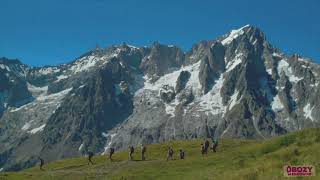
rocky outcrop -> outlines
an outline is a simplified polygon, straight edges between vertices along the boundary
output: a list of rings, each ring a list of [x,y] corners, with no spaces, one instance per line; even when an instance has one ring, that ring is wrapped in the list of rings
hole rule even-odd
[[[181,71],[177,80],[176,83],[175,89],[177,93],[178,93],[185,88],[188,81],[190,77],[190,72],[186,71]]]

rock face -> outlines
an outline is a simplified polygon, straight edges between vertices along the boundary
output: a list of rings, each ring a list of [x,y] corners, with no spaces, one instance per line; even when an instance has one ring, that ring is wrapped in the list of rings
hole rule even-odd
[[[32,97],[30,92],[28,91],[26,82],[24,79],[24,74],[26,70],[27,72],[27,67],[17,60],[11,60],[4,58],[0,58],[0,114],[1,116],[3,112],[8,106],[14,107],[18,107],[23,104],[31,100]]]
[[[111,147],[121,149],[134,145],[153,143],[175,139],[183,139],[207,137],[222,138],[220,137],[262,139],[305,128],[320,126],[320,66],[311,60],[295,55],[289,57],[270,45],[262,31],[253,26],[244,26],[215,40],[199,42],[191,50],[185,53],[177,47],[155,43],[150,47],[139,48],[128,45],[112,46],[105,49],[95,49],[84,54],[72,62],[58,66],[48,66],[36,68],[29,67],[16,60],[0,58],[0,170],[18,170],[34,165],[39,155],[47,161],[83,155],[87,151],[102,153]]]
[[[191,73],[187,71],[181,71],[178,77],[176,82],[176,86],[175,88],[177,93],[178,93],[182,90],[185,89],[187,83],[191,75]]]

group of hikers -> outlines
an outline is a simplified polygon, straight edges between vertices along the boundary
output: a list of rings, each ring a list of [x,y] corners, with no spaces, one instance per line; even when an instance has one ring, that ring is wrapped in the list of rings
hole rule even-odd
[[[208,154],[209,146],[210,148],[213,152],[217,152],[218,142],[217,140],[212,140],[212,147],[210,147],[210,143],[207,139],[203,141],[205,142],[201,144],[201,154],[204,155]],[[173,156],[174,152],[172,147],[169,147],[167,153],[167,162],[170,158],[171,161],[173,158]],[[185,151],[181,149],[179,151],[179,157],[180,159],[184,159],[185,157]]]
[[[214,140],[212,142],[212,147],[211,147],[210,146],[210,142],[206,139],[204,142],[204,144],[201,144],[201,154],[204,155],[208,153],[209,147],[210,147],[210,148],[213,152],[217,152],[216,151],[218,145],[218,141]]]
[[[94,155],[95,154],[90,151],[87,153],[88,159],[88,165],[91,164],[93,165],[92,159]],[[142,145],[141,146],[141,159],[144,160],[145,160],[146,146]],[[129,149],[129,160],[133,160],[133,154],[135,150],[133,146],[130,146]],[[109,147],[109,160],[112,161],[113,161],[112,157],[115,152],[115,149],[111,147],[110,149]]]
[[[210,148],[210,143],[208,139],[206,139],[205,138],[204,143],[201,144],[201,154],[204,155],[208,154],[209,148],[213,151],[211,152],[217,152],[218,142],[217,140],[212,140],[212,145]],[[170,146],[167,151],[167,157],[166,159],[167,161],[172,160],[174,159],[173,154],[174,156],[174,151],[172,147]],[[145,154],[147,150],[145,145],[141,145],[141,160],[145,161],[144,160],[146,159]],[[94,157],[94,153],[90,151],[87,153],[88,161],[88,165],[93,165],[92,158]],[[133,155],[135,150],[133,146],[129,146],[129,160],[133,160]],[[115,152],[115,149],[111,147],[110,149],[109,147],[109,160],[112,161],[113,161],[112,157]],[[185,159],[185,152],[183,149],[179,149],[179,159]],[[44,161],[43,159],[39,157],[40,165],[40,170],[43,170]]]
[[[174,151],[172,147],[169,147],[167,153],[167,159],[166,159],[168,162],[169,158],[171,160],[175,159],[173,157]],[[180,159],[184,159],[185,157],[185,150],[184,152],[181,148],[179,151],[179,157]]]
[[[141,160],[145,161],[143,160],[147,159],[145,158],[145,154],[147,149],[146,150],[146,146],[142,145],[141,146]],[[135,150],[133,146],[130,146],[129,149],[129,160],[133,160],[133,156],[134,150]]]

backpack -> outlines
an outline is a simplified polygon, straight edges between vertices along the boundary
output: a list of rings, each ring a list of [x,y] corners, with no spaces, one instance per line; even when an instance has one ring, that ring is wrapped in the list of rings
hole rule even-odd
[[[94,155],[93,152],[89,151],[88,154],[89,157],[92,157]]]

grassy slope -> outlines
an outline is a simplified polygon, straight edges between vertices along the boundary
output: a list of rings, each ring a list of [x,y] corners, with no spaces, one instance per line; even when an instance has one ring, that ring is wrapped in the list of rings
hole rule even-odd
[[[259,141],[225,139],[221,140],[216,154],[211,152],[203,158],[200,154],[200,146],[201,140],[175,141],[152,145],[148,146],[147,161],[139,161],[140,155],[139,149],[134,155],[135,161],[128,161],[128,152],[119,152],[114,155],[115,162],[110,163],[105,156],[95,156],[93,160],[95,165],[88,165],[85,157],[56,161],[45,165],[45,171],[39,171],[37,166],[17,173],[0,173],[0,180],[5,179],[35,179],[33,180],[49,179],[118,179],[210,179],[284,179],[282,170],[283,166],[289,164],[293,165],[310,164],[316,167],[317,176],[307,179],[320,179],[320,129],[308,129],[302,131],[293,133],[283,136],[276,137],[266,141]],[[172,145],[176,151],[180,148],[186,149],[186,160],[180,160],[166,161],[166,150],[169,145]],[[176,152],[175,156],[179,155]]]

